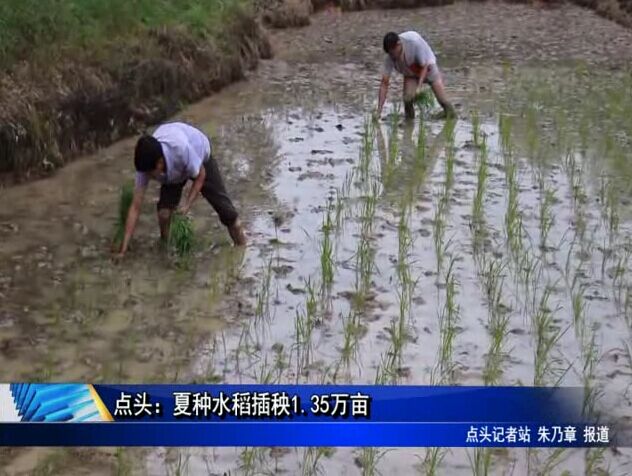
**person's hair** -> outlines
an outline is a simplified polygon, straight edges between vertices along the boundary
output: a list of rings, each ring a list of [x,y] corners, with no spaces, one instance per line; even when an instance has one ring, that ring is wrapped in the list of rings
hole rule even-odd
[[[383,47],[385,52],[388,53],[396,46],[399,40],[399,36],[397,33],[393,32],[389,32],[384,36],[383,43]]]
[[[154,137],[150,135],[145,134],[139,138],[136,145],[134,159],[135,169],[140,172],[149,172],[155,170],[156,167],[159,160],[164,155],[159,141]]]

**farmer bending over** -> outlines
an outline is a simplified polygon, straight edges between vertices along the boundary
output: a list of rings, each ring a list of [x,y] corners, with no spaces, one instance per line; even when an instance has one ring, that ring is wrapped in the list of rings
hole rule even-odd
[[[184,187],[189,180],[194,181],[184,202],[179,208],[178,213],[186,214],[201,193],[218,214],[221,222],[226,226],[235,245],[245,245],[246,239],[236,211],[225,189],[216,161],[212,156],[210,140],[204,133],[189,125],[179,122],[163,124],[151,135],[143,135],[137,142],[134,159],[136,177],[133,201],[128,213],[124,238],[117,257],[122,257],[126,252],[137,223],[143,198],[150,179],[157,180],[161,185],[157,211],[162,241],[167,240],[172,213],[179,205]]]
[[[430,84],[436,99],[443,108],[446,118],[451,118],[456,116],[455,110],[446,97],[441,73],[437,65],[435,56],[429,45],[417,32],[410,31],[399,34],[392,32],[387,33],[383,40],[383,48],[387,55],[385,59],[383,74],[380,87],[378,107],[376,113],[378,119],[381,115],[383,106],[385,102],[389,85],[390,77],[394,69],[404,76],[403,91],[403,98],[406,117],[410,119],[414,119],[414,103],[418,88],[424,83]]]

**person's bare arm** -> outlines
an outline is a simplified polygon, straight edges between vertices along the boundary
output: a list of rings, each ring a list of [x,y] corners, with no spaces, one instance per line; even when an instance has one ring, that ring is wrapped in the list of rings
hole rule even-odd
[[[126,221],[124,237],[117,256],[121,257],[126,253],[137,223],[146,188],[143,186],[137,186],[134,191],[132,203],[129,209]]]
[[[427,64],[425,65],[420,65],[421,69],[419,76],[419,85],[422,85],[425,80],[428,73],[429,65]]]
[[[378,103],[377,114],[378,117],[381,116],[382,111],[387,95],[389,86],[390,78],[389,76],[383,75],[380,86],[379,91]]]
[[[195,179],[188,196],[185,202],[180,209],[180,213],[187,214],[191,207],[199,195],[204,184],[206,177],[206,171],[204,165],[201,165],[197,176]]]

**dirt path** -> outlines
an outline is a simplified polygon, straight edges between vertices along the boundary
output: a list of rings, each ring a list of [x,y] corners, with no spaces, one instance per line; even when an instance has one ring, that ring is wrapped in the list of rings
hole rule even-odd
[[[462,315],[454,355],[457,383],[479,384],[485,375],[487,348],[487,306],[482,300],[475,258],[471,253],[469,225],[476,178],[477,155],[467,147],[472,127],[466,120],[458,124],[453,188],[445,192],[447,151],[442,122],[427,123],[428,163],[421,169],[416,168],[418,129],[401,131],[398,158],[392,158],[393,131],[387,123],[375,132],[374,153],[366,164],[367,180],[358,180],[362,165],[363,116],[375,99],[382,57],[379,46],[384,30],[419,29],[435,48],[450,91],[464,118],[474,109],[495,113],[517,82],[548,77],[554,96],[565,92],[552,87],[584,61],[600,85],[615,83],[614,75],[632,60],[632,33],[585,10],[565,5],[551,10],[517,5],[464,3],[439,8],[316,15],[308,28],[275,32],[273,39],[276,54],[247,79],[179,114],[210,132],[228,183],[248,225],[252,243],[243,254],[232,250],[213,213],[200,201],[194,210],[200,246],[195,266],[183,271],[152,248],[157,234],[152,203],[147,203],[132,255],[117,268],[108,261],[108,242],[112,232],[120,183],[131,176],[133,138],[66,167],[50,179],[0,191],[5,208],[0,213],[0,358],[3,382],[24,379],[146,382],[201,381],[376,381],[376,368],[394,340],[391,322],[399,313],[397,282],[401,277],[401,190],[412,190],[410,272],[421,279],[411,298],[402,364],[395,369],[395,383],[430,383],[443,329],[437,319],[446,299],[443,267],[437,265],[437,206],[448,192],[443,246],[455,236],[459,305],[471,314]],[[598,380],[624,414],[629,403],[612,396],[624,393],[627,377],[618,336],[627,331],[608,286],[587,274],[591,312],[604,323],[599,333],[606,358]],[[297,315],[304,316],[311,289],[318,296],[322,279],[322,223],[329,197],[336,201],[336,191],[345,195],[339,238],[335,238],[335,279],[320,303],[311,354],[293,347]],[[83,450],[56,453],[50,459],[29,451],[5,452],[7,474],[27,474],[36,465],[48,465],[50,475],[68,468],[120,468],[129,460],[143,468],[139,452],[100,452],[90,465]],[[483,116],[482,127],[490,136],[488,217],[493,244],[503,238],[507,190],[506,169],[498,142],[498,123]],[[508,342],[518,352],[506,365],[503,383],[533,383],[533,334],[516,309]],[[566,193],[569,180],[554,156],[550,180],[558,190],[557,220],[550,235],[561,240],[577,213]],[[360,322],[353,323],[363,366],[343,369],[335,366],[344,344],[339,341],[359,293],[364,299]],[[539,198],[529,162],[518,166],[525,227],[537,237]],[[190,454],[190,472],[237,470],[239,451]],[[367,467],[377,454],[344,450],[319,460],[330,474],[354,473],[356,463]],[[383,458],[380,469],[408,475],[417,462],[414,452]],[[265,452],[265,464],[279,464],[293,474],[301,461],[316,454]],[[525,453],[495,457],[494,472],[524,474]],[[357,247],[365,245],[371,274],[365,290],[357,289]],[[471,474],[465,453],[454,452],[445,459],[444,474]],[[167,473],[175,455],[156,452],[145,469],[151,474]],[[582,359],[582,348],[569,331],[558,345],[569,360]],[[574,321],[563,289],[555,296],[564,306],[559,325]],[[365,227],[373,184],[381,197],[372,213],[370,233]],[[590,229],[600,224],[598,205],[590,201],[586,220]],[[583,454],[572,453],[566,467],[573,471],[586,469]],[[611,459],[615,468],[630,472],[629,454]],[[556,268],[562,268],[569,250],[560,245]],[[568,384],[581,384],[581,376],[569,374]],[[389,98],[398,99],[400,85],[396,81]],[[622,235],[629,225],[622,210]],[[520,295],[522,288],[509,286],[512,295]],[[599,256],[586,261],[599,268]]]

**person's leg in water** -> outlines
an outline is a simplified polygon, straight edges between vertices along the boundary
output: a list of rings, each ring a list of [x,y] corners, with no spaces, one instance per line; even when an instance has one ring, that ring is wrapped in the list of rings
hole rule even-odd
[[[215,159],[211,156],[205,163],[206,179],[201,191],[202,194],[219,216],[220,220],[224,226],[226,226],[230,236],[236,246],[244,246],[246,243],[246,238],[243,227],[239,219],[238,214],[227,193]]]
[[[442,75],[437,66],[434,64],[428,72],[425,82],[430,85],[437,100],[443,109],[446,118],[456,118],[456,111],[454,107],[447,98],[443,81]]]
[[[161,241],[163,245],[168,242],[170,225],[173,212],[177,207],[181,199],[182,193],[186,182],[178,184],[163,184],[160,189],[160,195],[157,207],[158,222],[159,224]]]
[[[415,118],[415,99],[419,85],[419,79],[415,77],[404,77],[403,84],[403,100],[404,104],[405,116],[407,119],[411,120]]]

